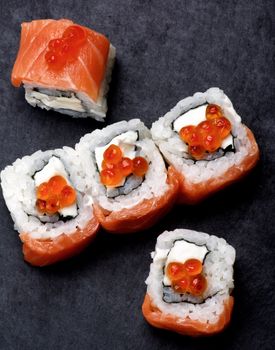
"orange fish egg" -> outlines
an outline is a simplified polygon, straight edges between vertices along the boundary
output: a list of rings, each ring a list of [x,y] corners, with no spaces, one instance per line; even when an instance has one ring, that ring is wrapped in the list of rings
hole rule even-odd
[[[192,277],[190,283],[190,293],[196,296],[199,296],[203,294],[206,289],[207,285],[207,282],[205,277],[201,274]]]
[[[58,196],[52,195],[46,202],[46,213],[51,214],[55,214],[60,208],[60,201]]]
[[[222,117],[222,111],[220,106],[213,104],[209,104],[206,109],[206,119],[210,120],[213,119],[217,118]]]
[[[54,176],[48,181],[48,185],[50,193],[54,194],[58,194],[62,191],[63,187],[67,185],[67,181],[61,176],[57,175],[58,176]]]
[[[54,69],[61,69],[64,65],[66,61],[64,57],[58,52],[56,51],[51,50],[45,53],[45,59],[49,66]]]
[[[145,158],[141,157],[135,157],[133,160],[133,172],[136,176],[140,176],[141,177],[145,175],[147,171],[149,166],[147,160]]]
[[[173,282],[172,285],[173,289],[178,293],[185,293],[189,291],[189,288],[190,282],[188,277],[182,277],[181,279]]]
[[[181,129],[179,133],[180,136],[182,140],[188,144],[190,143],[192,134],[195,132],[196,128],[195,126],[191,125],[187,126],[186,126],[182,128]]]
[[[113,164],[118,164],[121,160],[123,155],[121,149],[116,145],[112,144],[104,151],[103,156],[104,159],[106,163]]]
[[[100,174],[100,179],[103,185],[104,184],[106,186],[118,186],[122,180],[123,179],[123,175],[121,173],[117,168],[113,169],[111,169],[105,168],[107,169],[103,169]]]
[[[226,138],[230,133],[231,131],[231,125],[230,121],[226,118],[224,117],[220,117],[222,118],[217,118],[212,120],[212,123],[216,128],[219,134],[222,139]]]
[[[39,212],[40,211],[41,213],[45,213],[46,211],[46,202],[45,200],[37,199],[36,204],[36,206]]]
[[[48,45],[49,49],[55,51],[53,50],[57,50],[61,48],[61,46],[64,41],[65,40],[61,39],[57,38],[59,39],[54,39],[50,40]]]
[[[87,33],[85,29],[81,27],[76,25],[71,25],[73,26],[69,26],[64,32],[62,36],[62,38],[63,38],[69,41],[72,45],[79,46],[83,45],[85,42],[87,37]]]
[[[184,264],[184,269],[187,273],[190,276],[194,276],[200,274],[202,271],[202,264],[200,260],[196,259],[188,259]]]
[[[129,158],[127,157],[123,157],[118,165],[119,167],[119,169],[123,176],[127,176],[131,174],[133,171],[133,161]]]
[[[196,128],[200,133],[204,135],[213,131],[214,128],[212,124],[209,120],[205,120],[207,121],[204,121],[198,124]]]
[[[168,276],[171,281],[176,280],[178,280],[186,276],[186,273],[184,269],[184,265],[181,263],[175,262],[171,262],[173,263],[169,263],[166,269],[167,276]]]
[[[73,204],[76,202],[76,191],[70,186],[66,186],[64,187],[63,187],[62,191],[61,191],[59,199],[60,199],[60,206],[61,208],[72,205]]]
[[[202,144],[202,145],[206,151],[213,153],[214,152],[221,146],[221,138],[218,134],[214,133],[211,133],[203,137]]]
[[[205,148],[199,145],[197,146],[193,146],[189,145],[188,150],[188,151],[191,155],[191,156],[197,160],[203,159],[205,155]]]
[[[47,182],[42,182],[44,183],[41,183],[38,187],[36,191],[37,198],[43,200],[47,200],[49,198],[50,192],[49,187]]]
[[[118,167],[118,165],[116,164],[107,163],[105,160],[103,160],[101,165],[102,169],[106,169],[106,168],[110,169],[114,169]]]
[[[85,29],[77,25],[73,25],[66,28],[61,38],[51,39],[48,44],[48,50],[45,55],[45,59],[48,64],[52,69],[57,70],[61,70],[67,62],[72,62],[76,59],[79,52],[80,47],[85,44],[85,42],[87,39],[87,34]]]

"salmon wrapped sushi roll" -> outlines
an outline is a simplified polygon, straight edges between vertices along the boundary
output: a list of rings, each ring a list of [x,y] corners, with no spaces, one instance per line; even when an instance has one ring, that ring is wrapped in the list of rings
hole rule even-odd
[[[151,254],[153,260],[150,267],[150,272],[146,281],[147,291],[142,308],[143,315],[152,326],[191,336],[203,336],[215,334],[223,330],[229,323],[231,316],[234,300],[231,294],[234,286],[233,279],[233,266],[235,259],[235,249],[223,239],[203,233],[184,229],[177,229],[171,232],[166,231],[158,237],[155,251]]]
[[[80,143],[76,145],[76,149],[87,166],[87,172],[89,176],[89,186],[87,190],[93,197],[95,214],[102,226],[108,231],[116,233],[128,233],[146,229],[152,225],[171,208],[176,199],[178,184],[174,169],[171,167],[167,170],[163,159],[151,138],[150,132],[140,120],[134,119],[128,122],[124,121],[113,124],[101,130],[97,130],[81,138]]]
[[[25,89],[25,97],[28,103],[48,110],[52,110],[75,117],[92,117],[102,122],[106,115],[107,107],[106,96],[108,89],[115,57],[115,49],[105,36],[86,27],[78,25],[67,19],[54,20],[49,18],[22,23],[20,46],[12,72],[11,78],[12,84],[16,87],[23,85]]]
[[[23,244],[23,251],[25,260],[34,266],[45,266],[68,258],[79,253],[83,249],[93,240],[99,228],[99,224],[94,215],[90,197],[86,195],[84,191],[86,187],[85,171],[80,159],[74,149],[65,146],[63,149],[43,152],[39,151],[30,156],[26,156],[21,159],[17,159],[11,166],[7,166],[1,173],[1,183],[4,199],[14,221],[15,229],[19,231],[21,240]]]
[[[203,93],[197,93],[181,101],[169,112],[153,124],[151,130],[153,138],[167,162],[175,167],[177,172],[180,185],[179,194],[179,203],[195,204],[211,194],[225,187],[246,175],[255,165],[259,158],[259,149],[252,132],[242,122],[240,117],[235,111],[229,98],[219,88],[211,88]]]

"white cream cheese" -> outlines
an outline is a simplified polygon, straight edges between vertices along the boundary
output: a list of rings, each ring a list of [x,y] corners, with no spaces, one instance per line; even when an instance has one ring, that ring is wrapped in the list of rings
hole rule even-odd
[[[38,187],[41,183],[49,181],[53,176],[57,176],[57,175],[61,176],[66,179],[67,183],[67,184],[71,186],[68,176],[63,164],[60,160],[60,159],[54,156],[53,156],[45,167],[34,175],[35,186]],[[70,216],[75,217],[77,214],[77,208],[76,203],[61,209],[58,211],[63,217]]]
[[[207,105],[203,105],[198,107],[197,107],[188,111],[176,119],[174,123],[174,130],[179,133],[179,132],[183,127],[191,125],[197,126],[201,122],[206,120],[206,111]],[[234,147],[232,134],[229,134],[223,141],[221,145],[221,148],[225,149],[229,146],[230,146]]]

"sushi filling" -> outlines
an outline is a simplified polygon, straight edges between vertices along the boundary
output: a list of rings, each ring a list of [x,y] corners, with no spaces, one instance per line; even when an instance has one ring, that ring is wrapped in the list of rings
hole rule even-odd
[[[54,220],[58,220],[59,217],[66,220],[73,218],[77,216],[77,195],[75,190],[71,185],[68,175],[61,160],[53,155],[43,169],[35,173],[34,178],[36,197],[36,207],[40,221],[45,221],[42,219],[50,218],[50,221]]]
[[[162,300],[169,304],[185,302],[195,304],[200,304],[217,294],[220,290],[209,291],[208,285],[211,284],[211,279],[208,275],[205,267],[209,255],[211,260],[210,252],[206,245],[198,245],[182,239],[175,240],[171,248],[167,250],[157,249],[154,261],[155,261],[165,258],[165,262],[163,268],[163,278],[162,283],[163,293]]]
[[[27,101],[33,106],[39,105],[39,107],[47,109],[47,110],[52,109],[63,114],[70,115],[74,117],[86,117],[91,115],[93,110],[98,114],[101,115],[100,110],[101,107],[91,102],[87,97],[85,99],[84,94],[76,93],[72,91],[68,91],[54,90],[42,88],[32,88],[25,85],[26,92],[25,96]]]
[[[222,110],[218,105],[210,104],[204,104],[186,112],[175,120],[173,124],[173,129],[179,136],[182,141],[182,150],[184,154],[184,158],[191,158],[195,160],[212,160],[221,157],[227,152],[231,152],[235,150],[234,143],[234,138],[231,129],[231,124],[229,120],[224,117]]]
[[[95,157],[98,170],[100,174],[100,180],[106,189],[106,194],[108,198],[113,198],[120,195],[126,195],[141,185],[149,166],[147,160],[141,156],[142,152],[141,147],[136,147],[135,143],[138,139],[138,131],[128,131],[114,138],[106,145],[102,147],[97,147],[95,150]]]

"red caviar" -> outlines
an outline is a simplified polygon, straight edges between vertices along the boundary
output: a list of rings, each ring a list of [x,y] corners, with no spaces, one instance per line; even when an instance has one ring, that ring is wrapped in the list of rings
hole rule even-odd
[[[207,284],[206,278],[201,274],[195,276],[193,276],[190,282],[190,293],[196,296],[198,296],[202,295],[205,290],[206,290]]]
[[[147,171],[149,166],[147,160],[142,157],[135,157],[133,160],[127,157],[123,157],[123,153],[119,146],[112,144],[103,152],[102,169],[100,173],[100,178],[102,183],[106,186],[114,187],[119,186],[124,177],[134,174],[137,176],[144,176]]]
[[[203,159],[205,155],[205,148],[199,145],[197,146],[189,146],[188,149],[189,152],[193,157],[194,158],[198,160]]]
[[[48,182],[45,182],[39,185],[36,191],[37,198],[36,205],[38,211],[48,214],[54,214],[63,208],[72,205],[76,200],[76,192],[71,186],[67,185],[67,181],[61,176],[57,175],[52,177]]]
[[[61,208],[60,203],[59,196],[53,195],[46,201],[46,213],[51,214],[55,214]]]
[[[133,160],[133,174],[140,177],[144,176],[148,169],[148,163],[146,159],[142,157],[135,157]]]
[[[210,120],[221,117],[222,115],[222,111],[220,106],[213,104],[209,104],[206,109],[206,119]]]
[[[230,134],[231,128],[231,124],[229,120],[228,119],[224,117],[219,117],[221,118],[217,118],[213,120],[212,121],[212,122],[214,126],[218,131],[221,138],[225,138]]]
[[[173,289],[177,292],[180,293],[185,293],[189,291],[190,279],[186,276],[177,281],[174,281],[172,284]]]
[[[59,194],[62,190],[67,184],[66,180],[61,176],[57,175],[58,176],[53,176],[48,182],[49,191],[54,194]]]
[[[69,206],[76,202],[76,193],[74,189],[70,186],[66,185],[66,187],[65,185],[61,191],[60,198],[60,206],[63,207]]]
[[[173,262],[169,263],[166,269],[167,275],[171,281],[171,285],[175,292],[180,293],[189,293],[193,295],[198,296],[202,295],[206,289],[207,285],[206,279],[202,273],[203,267],[201,261],[197,259],[188,259],[184,264],[177,262]]]
[[[213,132],[203,137],[202,143],[202,147],[207,151],[211,153],[215,152],[221,145],[221,138],[219,134]]]
[[[169,263],[166,269],[167,274],[170,280],[177,280],[182,278],[185,277],[186,273],[184,269],[184,265],[181,263],[175,262],[171,262],[173,263]]]
[[[37,197],[42,200],[46,200],[48,199],[50,194],[49,189],[48,183],[44,182],[45,183],[41,183],[38,187],[36,191]]]
[[[123,176],[127,176],[131,174],[133,171],[133,162],[130,158],[126,157],[123,157],[118,165],[121,172]]]
[[[202,271],[202,264],[200,260],[196,259],[188,259],[184,264],[184,268],[185,270],[188,274],[190,276],[196,275],[201,273]]]
[[[104,159],[106,163],[113,164],[118,164],[121,160],[123,155],[121,150],[119,146],[112,144],[104,151],[103,156]]]
[[[104,160],[103,160],[101,165],[102,167],[102,169],[107,169],[105,168],[112,169],[113,169],[117,167],[117,165],[115,164],[108,163]]]
[[[192,136],[196,129],[196,127],[192,125],[188,125],[190,126],[186,126],[182,128],[181,129],[179,133],[180,136],[182,140],[188,144],[192,141],[191,140]]]
[[[100,176],[101,181],[105,186],[109,186],[113,187],[118,186],[121,182],[123,178],[123,176],[121,173],[118,168],[111,169],[107,168],[106,168],[101,171]]]
[[[48,50],[45,55],[45,59],[48,64],[52,69],[57,70],[62,69],[64,65],[68,62],[72,62],[77,59],[78,54],[80,49],[85,43],[87,39],[87,33],[85,29],[81,27],[76,25],[71,26],[67,27],[63,34],[61,38],[51,39],[48,44]]]
[[[229,120],[222,115],[222,111],[220,106],[212,104],[209,104],[206,109],[206,120],[198,124],[197,126],[191,125],[183,127],[179,132],[180,137],[184,142],[188,144],[188,150],[192,157],[197,160],[203,159],[205,157],[205,153],[208,152],[212,153],[218,150],[221,146],[223,139],[229,135],[231,131],[231,124]]]

